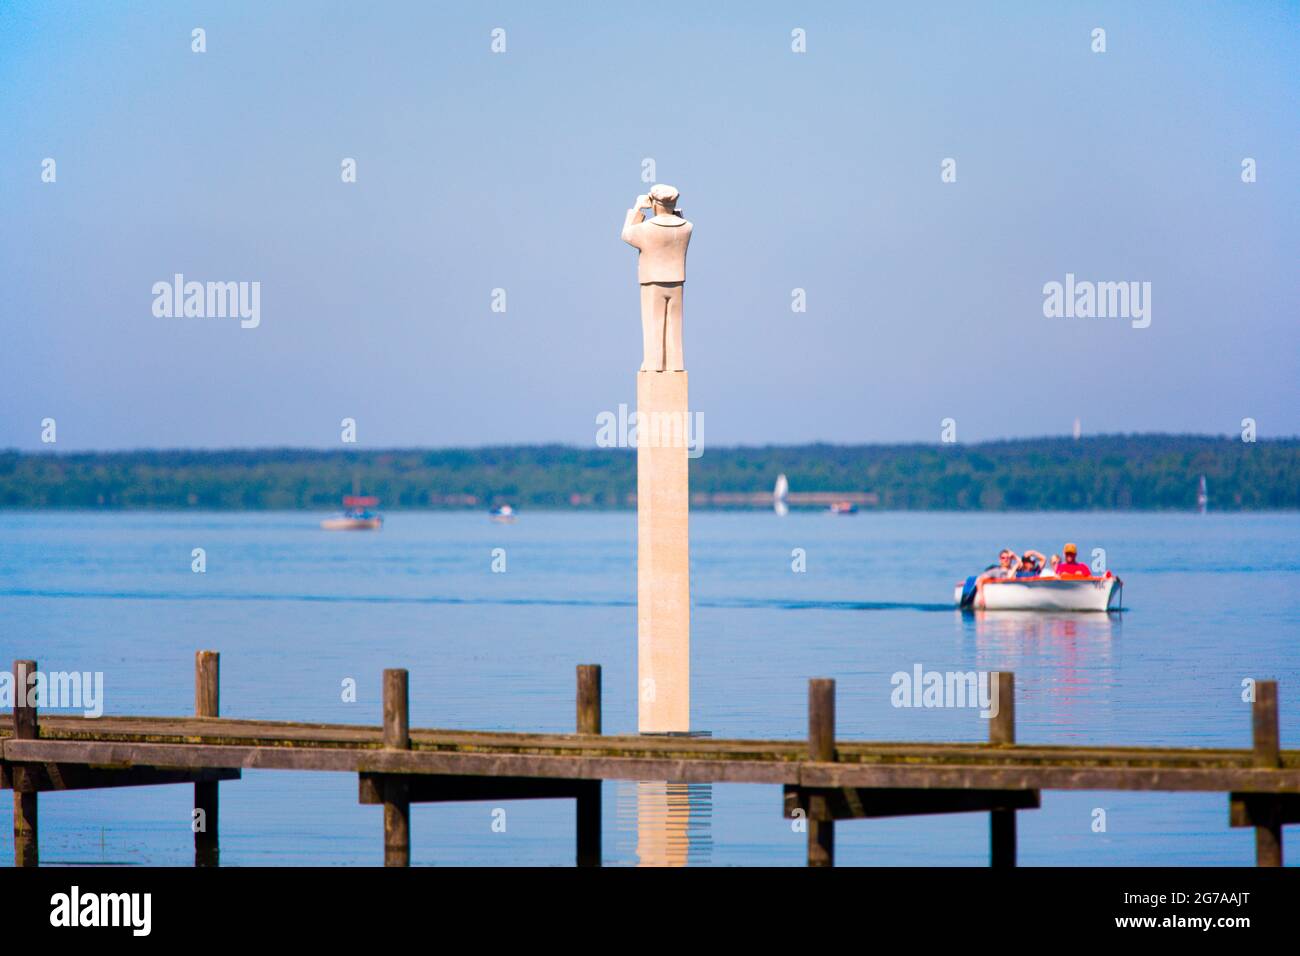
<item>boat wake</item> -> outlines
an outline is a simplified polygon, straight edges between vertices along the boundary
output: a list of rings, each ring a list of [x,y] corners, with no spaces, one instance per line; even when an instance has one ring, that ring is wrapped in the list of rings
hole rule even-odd
[[[39,589],[0,589],[0,597],[159,601],[273,602],[395,604],[597,607],[636,607],[636,600],[521,597],[517,598],[371,595],[236,593],[205,593],[149,591],[110,591],[104,592]],[[926,612],[952,612],[952,605],[914,602],[876,602],[766,598],[762,599],[706,599],[692,601],[694,607],[716,609],[766,609],[789,610],[870,611],[908,610]]]
[[[821,600],[767,598],[769,599],[728,599],[695,601],[695,606],[718,608],[753,609],[771,608],[789,610],[819,610],[874,611],[907,610],[926,612],[952,612],[953,608],[951,604],[912,602]]]

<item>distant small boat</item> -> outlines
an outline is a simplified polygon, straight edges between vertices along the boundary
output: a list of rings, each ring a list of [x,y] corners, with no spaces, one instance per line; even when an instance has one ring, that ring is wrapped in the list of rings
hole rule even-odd
[[[369,510],[379,504],[377,497],[352,495],[343,498],[344,511],[340,514],[330,516],[321,522],[321,529],[334,531],[345,530],[379,530],[382,526],[383,520],[382,516]]]
[[[1197,506],[1199,514],[1206,514],[1208,507],[1208,497],[1206,479],[1203,474],[1199,480],[1199,484],[1197,498]]]
[[[786,500],[789,492],[789,487],[787,478],[785,474],[781,473],[777,477],[773,492],[773,505],[775,513],[779,516],[783,517],[788,514],[789,508]]]
[[[858,508],[857,504],[849,501],[837,501],[831,503],[827,513],[838,515],[852,515],[858,513]]]
[[[509,504],[504,504],[499,506],[492,508],[490,512],[490,519],[495,522],[500,523],[512,523],[516,521],[517,516],[513,508]]]
[[[1004,579],[986,581],[981,590],[982,604],[975,606],[974,578],[956,586],[954,597],[955,604],[963,609],[1102,612],[1121,609],[1123,582],[1110,572],[1100,577],[1047,577]]]

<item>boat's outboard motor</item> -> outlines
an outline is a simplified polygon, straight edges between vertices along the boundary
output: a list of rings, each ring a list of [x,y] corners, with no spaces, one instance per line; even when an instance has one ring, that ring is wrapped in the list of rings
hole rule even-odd
[[[959,608],[972,608],[976,593],[976,583],[979,577],[998,567],[995,563],[987,567],[978,575],[973,575],[967,578],[964,584]]]

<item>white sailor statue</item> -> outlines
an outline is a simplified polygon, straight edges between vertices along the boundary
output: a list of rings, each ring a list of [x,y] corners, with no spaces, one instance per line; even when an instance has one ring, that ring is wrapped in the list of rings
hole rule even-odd
[[[686,254],[693,227],[677,210],[678,190],[670,185],[657,184],[645,195],[638,196],[633,209],[628,210],[621,236],[623,240],[638,249],[638,280],[640,284],[644,350],[642,372],[684,371],[682,332],[682,317]],[[646,220],[644,210],[649,207],[654,215]]]

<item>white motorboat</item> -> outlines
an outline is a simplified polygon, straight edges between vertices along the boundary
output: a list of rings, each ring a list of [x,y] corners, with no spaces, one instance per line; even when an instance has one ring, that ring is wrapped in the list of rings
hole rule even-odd
[[[974,578],[956,586],[954,597],[956,605],[963,608],[994,610],[1106,612],[1121,609],[1123,581],[1109,571],[1099,577],[1029,577],[991,580],[984,583],[977,598],[974,592]]]

